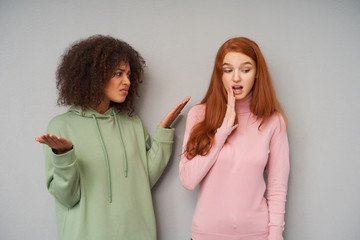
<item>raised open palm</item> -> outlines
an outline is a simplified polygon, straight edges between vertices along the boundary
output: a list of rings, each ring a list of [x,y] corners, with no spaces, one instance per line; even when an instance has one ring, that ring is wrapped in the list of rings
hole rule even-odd
[[[72,149],[73,145],[71,141],[64,138],[58,137],[54,135],[46,133],[38,137],[37,137],[34,139],[40,143],[48,145],[51,148],[57,151],[57,154],[60,154],[65,153]]]

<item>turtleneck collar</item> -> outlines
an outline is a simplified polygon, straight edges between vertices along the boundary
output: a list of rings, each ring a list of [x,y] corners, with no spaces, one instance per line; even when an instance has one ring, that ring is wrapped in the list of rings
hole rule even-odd
[[[237,114],[247,113],[251,112],[250,110],[250,106],[252,98],[252,92],[245,97],[245,98],[241,100],[237,100],[235,104],[235,106]]]

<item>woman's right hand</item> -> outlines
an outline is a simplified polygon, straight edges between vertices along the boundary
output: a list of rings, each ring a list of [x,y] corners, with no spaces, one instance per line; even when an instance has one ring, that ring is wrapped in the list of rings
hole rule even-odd
[[[173,109],[163,118],[158,126],[162,128],[169,128],[170,126],[173,122],[179,115],[181,112],[181,111],[185,106],[190,99],[190,96],[188,96]]]
[[[231,87],[230,87],[226,89],[227,91],[228,100],[227,103],[227,108],[225,116],[225,119],[227,119],[227,126],[226,124],[227,129],[229,129],[233,127],[235,122],[236,115],[235,104],[235,97]]]
[[[37,137],[34,139],[40,143],[48,145],[51,148],[55,150],[57,154],[61,154],[65,153],[69,151],[73,148],[73,145],[71,141],[64,138],[58,137],[54,135],[46,133],[38,137]]]

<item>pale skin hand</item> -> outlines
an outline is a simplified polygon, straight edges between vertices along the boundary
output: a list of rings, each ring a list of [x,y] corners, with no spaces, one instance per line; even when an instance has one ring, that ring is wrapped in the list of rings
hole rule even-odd
[[[234,94],[232,90],[232,88],[228,87],[230,88],[225,89],[227,90],[228,99],[227,108],[225,116],[226,119],[227,117],[227,123],[226,128],[229,129],[234,126],[236,116],[235,103],[235,98]]]
[[[168,113],[167,114],[161,121],[158,126],[162,128],[169,128],[170,126],[173,122],[179,115],[181,112],[181,111],[190,99],[190,97],[187,97],[181,102],[173,109]]]
[[[58,137],[54,135],[46,133],[34,139],[40,143],[48,145],[51,148],[57,151],[57,154],[61,154],[65,153],[69,151],[73,148],[73,146],[72,142],[64,138]]]

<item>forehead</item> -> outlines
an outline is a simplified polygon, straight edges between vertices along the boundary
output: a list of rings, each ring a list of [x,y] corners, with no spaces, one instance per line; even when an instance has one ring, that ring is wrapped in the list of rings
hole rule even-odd
[[[129,70],[130,68],[130,64],[127,62],[121,61],[116,68],[125,70]]]
[[[253,59],[246,55],[242,53],[236,52],[230,52],[226,54],[223,61],[223,64],[237,65],[246,64],[244,63],[249,63],[253,65],[255,65],[255,63]]]

